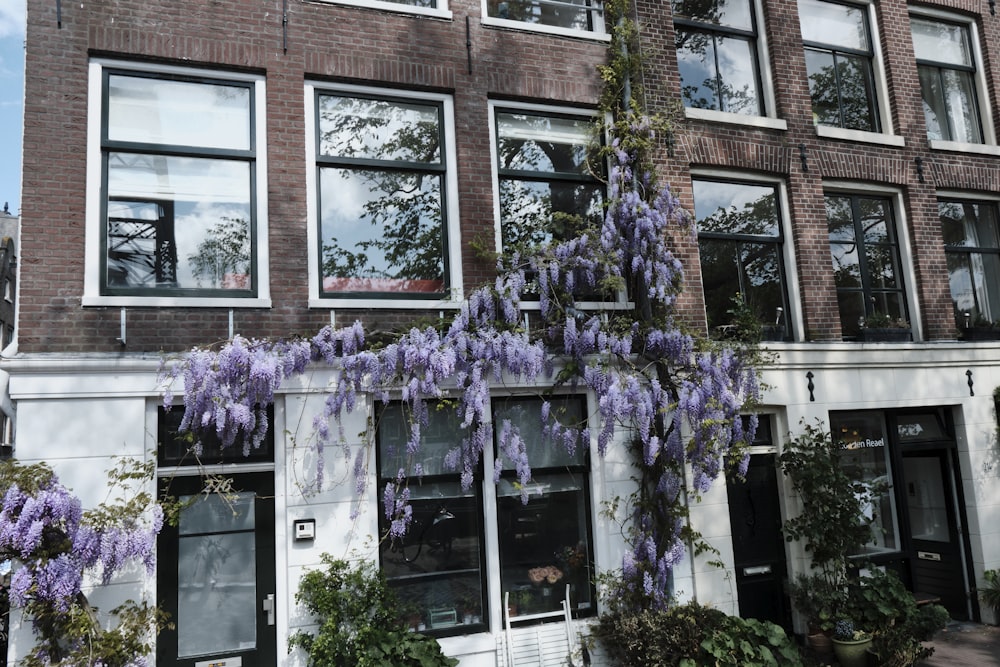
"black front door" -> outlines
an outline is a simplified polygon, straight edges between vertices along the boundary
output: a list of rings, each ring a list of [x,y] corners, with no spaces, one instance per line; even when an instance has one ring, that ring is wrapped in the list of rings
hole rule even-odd
[[[276,638],[274,620],[275,567],[273,472],[226,475],[232,484],[225,491],[203,492],[204,479],[198,475],[161,480],[161,495],[170,495],[183,502],[177,527],[165,525],[158,541],[158,596],[160,605],[170,614],[175,628],[163,631],[157,639],[157,666],[162,667],[273,667],[276,663]]]
[[[786,564],[781,525],[775,456],[771,454],[751,455],[744,481],[732,479],[728,485],[729,507],[734,549],[734,557],[740,617],[772,621],[791,631],[791,616],[789,600],[785,590]]]
[[[955,495],[952,483],[953,475],[948,450],[934,449],[903,453],[902,460],[903,496],[907,511],[910,535],[912,588],[916,594],[939,598],[954,619],[964,620],[969,618],[969,614],[959,530],[955,509]]]

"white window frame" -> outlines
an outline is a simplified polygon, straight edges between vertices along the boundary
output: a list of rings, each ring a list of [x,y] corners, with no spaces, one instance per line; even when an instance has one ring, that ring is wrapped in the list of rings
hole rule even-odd
[[[905,197],[901,189],[872,183],[839,181],[823,181],[822,190],[824,197],[828,194],[865,195],[888,198],[892,204],[896,227],[895,231],[899,252],[900,276],[904,281],[903,293],[906,302],[913,342],[923,341],[922,315],[916,290],[918,283],[915,269],[914,254],[909,232],[909,225]],[[826,216],[824,212],[824,225],[826,225]]]
[[[205,307],[248,308],[269,308],[271,304],[269,285],[267,154],[265,79],[261,76],[227,71],[222,73],[194,68],[118,61],[109,59],[92,59],[88,68],[87,173],[86,217],[83,306]],[[167,74],[192,76],[204,79],[216,78],[221,82],[231,81],[250,82],[254,85],[254,133],[256,149],[255,165],[255,188],[252,193],[256,201],[255,207],[257,256],[253,269],[257,278],[257,295],[252,298],[179,296],[113,296],[101,294],[101,239],[103,227],[101,212],[105,193],[102,188],[102,146],[103,72],[105,68],[134,71],[138,74]]]
[[[865,9],[871,34],[873,79],[875,90],[875,100],[882,129],[881,133],[835,127],[818,124],[814,125],[817,136],[821,137],[901,147],[905,146],[905,139],[895,133],[892,110],[888,89],[888,81],[885,70],[884,59],[881,48],[880,30],[873,0],[851,0],[848,4]]]
[[[928,143],[931,149],[938,150],[1000,156],[1000,148],[997,144],[997,137],[994,129],[992,107],[990,103],[990,94],[986,79],[983,55],[980,45],[980,38],[977,25],[973,18],[926,7],[910,6],[908,15],[961,25],[968,30],[971,52],[975,67],[974,82],[983,142],[975,143],[928,139]]]
[[[768,38],[764,20],[764,9],[762,0],[751,0],[751,7],[754,13],[756,29],[756,51],[762,99],[765,109],[765,115],[752,116],[715,110],[684,107],[685,118],[780,130],[787,130],[787,121],[777,117],[776,102],[774,91],[774,81],[771,73]]]
[[[448,5],[448,0],[438,0],[439,7],[432,8],[424,7],[418,7],[397,2],[378,0],[314,0],[322,3],[366,8],[403,14],[408,14],[438,18],[451,20],[454,16]]]
[[[748,182],[776,187],[781,214],[779,221],[783,238],[781,256],[784,266],[785,289],[787,293],[789,312],[784,314],[791,328],[792,336],[788,342],[804,340],[805,325],[801,305],[802,301],[798,278],[798,273],[789,194],[786,180],[780,177],[751,172],[717,169],[693,169],[690,174],[691,180],[705,179]],[[781,344],[781,341],[769,342],[768,345]]]
[[[436,93],[392,90],[385,88],[307,81],[305,85],[304,103],[306,166],[309,307],[317,309],[458,309],[463,300],[461,240],[458,196],[457,157],[453,99],[450,95]],[[320,297],[320,268],[316,249],[321,241],[319,237],[319,225],[316,141],[316,94],[329,92],[431,101],[442,104],[445,141],[443,156],[446,165],[445,182],[446,200],[443,204],[447,226],[447,267],[449,294],[439,299],[392,298],[382,293],[373,293],[363,298]]]
[[[599,41],[610,42],[610,37],[604,18],[603,1],[601,11],[595,13],[595,28],[591,31],[565,28],[509,19],[505,19],[489,16],[488,0],[482,0],[481,5],[482,25],[511,29],[521,31],[527,31],[589,39]]]
[[[489,100],[488,105],[493,198],[494,218],[494,245],[498,252],[503,252],[501,221],[500,193],[497,146],[498,140],[496,121],[496,110],[521,111],[532,113],[571,116],[595,120],[599,118],[599,112],[595,110],[583,110],[578,108],[532,103],[522,103],[493,100]],[[620,310],[633,308],[633,304],[627,300],[625,292],[620,292],[615,299],[601,302],[580,302],[576,305],[582,309],[595,311],[602,310]],[[524,300],[520,303],[522,311],[537,311],[541,308],[537,301]]]

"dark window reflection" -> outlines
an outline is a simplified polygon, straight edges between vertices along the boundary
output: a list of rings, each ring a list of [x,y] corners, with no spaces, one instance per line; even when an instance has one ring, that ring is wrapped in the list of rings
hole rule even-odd
[[[583,31],[603,30],[603,4],[595,0],[488,0],[487,7],[489,16],[494,18]]]
[[[940,200],[938,206],[948,265],[950,290],[958,329],[966,329],[970,327],[1000,327],[1000,228],[996,202],[962,200]]]
[[[709,326],[714,335],[724,335],[733,318],[734,299],[739,298],[751,309],[765,329],[765,338],[781,340],[789,337],[787,294],[785,286],[778,191],[775,185],[697,179],[693,183],[703,285]]]

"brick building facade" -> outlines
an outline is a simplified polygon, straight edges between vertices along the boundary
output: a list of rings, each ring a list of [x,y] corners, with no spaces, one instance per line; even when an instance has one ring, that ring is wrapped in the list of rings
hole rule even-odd
[[[241,334],[254,337],[310,335],[326,324],[361,319],[373,330],[393,330],[416,317],[442,316],[494,272],[477,248],[503,241],[504,191],[567,177],[562,169],[501,165],[497,144],[506,138],[578,146],[596,109],[609,39],[599,6],[590,2],[303,0],[60,3],[28,0],[24,158],[16,346],[2,359],[16,411],[15,455],[24,461],[47,460],[83,498],[102,499],[101,475],[112,455],[151,457],[164,437],[157,371],[161,356]],[[1000,343],[977,340],[1000,315],[1000,148],[995,113],[1000,77],[1000,22],[986,3],[786,0],[657,3],[637,0],[645,102],[650,111],[677,112],[676,130],[661,140],[661,174],[697,221],[698,237],[676,239],[685,263],[684,315],[691,324],[713,335],[726,331],[732,297],[739,291],[761,320],[775,356],[749,486],[719,485],[691,510],[693,523],[721,553],[722,569],[691,557],[674,576],[677,593],[744,615],[766,615],[793,626],[781,581],[808,568],[800,547],[741,533],[742,525],[774,526],[797,507],[772,464],[788,436],[818,418],[857,445],[852,463],[864,478],[887,477],[894,489],[882,499],[876,561],[900,571],[911,589],[941,597],[957,618],[988,618],[972,592],[984,569],[1000,567],[1000,514],[994,388],[1000,386]],[[349,481],[306,497],[296,485],[306,463],[294,446],[328,377],[321,372],[277,401],[272,459],[231,469],[274,501],[274,564],[255,590],[272,598],[275,623],[220,647],[195,634],[159,650],[157,665],[239,656],[248,664],[284,664],[287,635],[307,623],[293,603],[298,575],[326,553],[380,556],[364,538],[379,534],[377,498],[366,499],[358,520],[348,519],[356,501]],[[454,599],[430,606],[422,622],[463,665],[504,664],[507,645],[567,635],[550,609],[518,620],[505,632],[496,520],[500,501],[486,499],[478,575],[482,600],[465,614]],[[366,217],[389,225],[387,175],[421,183],[421,224],[433,223],[441,241],[396,277],[386,236],[357,223]],[[624,545],[599,508],[629,484],[628,467],[596,466],[588,472],[579,537],[599,571],[618,567]],[[142,592],[178,610],[175,578],[124,578],[104,594],[112,601]],[[395,144],[384,135],[384,110],[415,134]],[[898,342],[870,342],[878,318],[897,323]],[[746,518],[747,504],[728,500],[746,492],[768,513]],[[315,520],[315,538],[296,541],[294,521]],[[362,259],[379,265],[378,278],[350,273]],[[346,433],[363,432],[368,416],[358,413]],[[12,658],[31,645],[25,635],[11,642]],[[418,130],[435,132],[430,143],[419,145]],[[161,453],[161,472],[179,472]]]

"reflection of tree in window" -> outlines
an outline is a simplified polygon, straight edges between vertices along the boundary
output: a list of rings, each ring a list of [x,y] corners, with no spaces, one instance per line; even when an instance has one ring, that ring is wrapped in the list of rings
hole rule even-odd
[[[603,185],[595,179],[591,172],[590,134],[591,126],[589,119],[504,112],[497,112],[498,156],[502,241],[505,249],[526,248],[575,235],[585,227],[600,224],[602,213]]]
[[[599,21],[603,11],[601,3],[594,0],[488,0],[488,13],[491,17],[528,23],[586,31],[598,30]]]
[[[907,311],[903,287],[900,277],[898,243],[896,239],[891,203],[887,199],[854,195],[829,195],[825,198],[831,254],[838,297],[842,330],[845,336],[855,336],[866,318],[882,314],[894,320],[907,320]]]
[[[248,220],[224,217],[208,229],[203,240],[198,244],[197,252],[188,257],[194,277],[198,280],[198,287],[203,286],[202,281],[206,282],[208,287],[249,289],[250,245],[249,225]]]
[[[355,283],[365,290],[386,291],[380,285],[392,290],[441,292],[444,288],[444,162],[442,156],[441,106],[437,104],[369,99],[321,94],[318,99],[322,243],[321,257],[325,288],[339,291],[356,279],[376,279],[374,283]]]
[[[734,298],[738,293],[763,324],[780,326],[782,336],[787,335],[784,316],[787,312],[781,246],[782,241],[776,187],[772,185],[695,180],[693,184],[706,312],[711,331],[730,322]]]
[[[749,0],[676,0],[673,4],[675,24],[675,42],[681,79],[682,96],[685,106],[749,115],[763,114],[763,105],[760,99],[756,46],[756,27]]]
[[[866,11],[863,7],[817,0],[799,0],[800,25],[803,39],[814,120],[815,124],[875,132],[880,131],[874,83],[873,59],[874,55]]]

